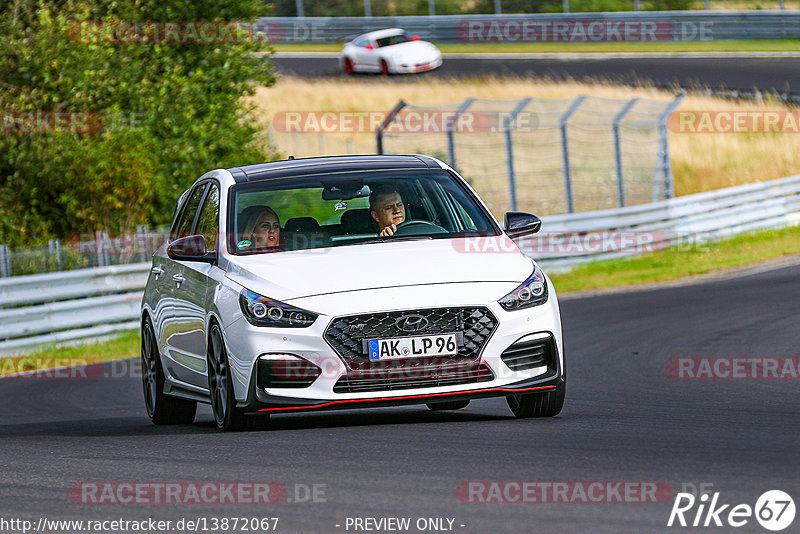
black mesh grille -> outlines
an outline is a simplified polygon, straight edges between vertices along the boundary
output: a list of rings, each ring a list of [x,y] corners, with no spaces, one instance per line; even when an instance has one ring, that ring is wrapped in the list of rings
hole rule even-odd
[[[555,369],[555,357],[554,341],[552,337],[547,338],[514,343],[501,354],[502,361],[511,369],[515,371],[526,370],[545,365]]]
[[[462,333],[463,343],[458,350],[458,354],[444,357],[451,363],[477,360],[483,347],[496,328],[497,320],[486,307],[458,307],[456,308],[438,308],[375,313],[335,318],[328,327],[324,336],[326,340],[352,370],[369,370],[404,367],[423,367],[437,362],[442,362],[443,358],[407,358],[392,360],[371,362],[364,350],[362,341],[373,339],[407,337],[451,333]],[[412,332],[402,331],[396,323],[403,317],[409,315],[420,315],[428,322],[423,328]]]
[[[491,370],[486,364],[469,361],[462,361],[418,366],[395,366],[367,371],[354,371],[341,377],[334,386],[333,391],[337,393],[349,393],[381,391],[458,385],[483,382],[493,380],[494,376]],[[398,363],[403,360],[396,360],[392,363]]]

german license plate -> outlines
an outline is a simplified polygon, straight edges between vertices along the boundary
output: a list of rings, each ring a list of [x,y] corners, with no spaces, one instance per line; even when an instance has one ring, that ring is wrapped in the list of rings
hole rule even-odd
[[[373,361],[404,358],[454,355],[458,353],[458,335],[455,333],[401,338],[371,339],[367,342],[369,359]]]

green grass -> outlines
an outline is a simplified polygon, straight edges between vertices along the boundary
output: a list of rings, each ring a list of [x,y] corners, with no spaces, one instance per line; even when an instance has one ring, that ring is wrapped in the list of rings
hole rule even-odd
[[[559,294],[564,294],[576,291],[631,286],[659,282],[673,281],[690,276],[749,265],[786,256],[800,254],[800,227],[795,226],[782,229],[746,234],[726,240],[698,245],[674,247],[628,259],[600,261],[577,267],[571,272],[562,274],[552,273],[551,278]],[[138,330],[131,330],[105,342],[46,349],[21,357],[0,360],[0,375],[26,370],[37,370],[72,365],[129,358],[139,355],[140,343]]]
[[[745,234],[725,240],[703,244],[683,245],[625,259],[604,260],[579,266],[567,273],[552,274],[551,278],[559,294],[579,291],[636,285],[677,280],[685,277],[745,266],[782,257],[800,254],[800,227],[795,226],[782,229]]]
[[[521,53],[606,53],[639,52],[665,53],[672,52],[798,52],[800,48],[800,40],[750,40],[742,41],[630,42],[564,43],[444,43],[436,44],[443,53],[506,53],[510,52]],[[340,52],[343,46],[339,43],[278,43],[273,45],[276,51],[283,52]]]
[[[61,367],[86,365],[99,362],[123,359],[138,356],[140,352],[140,336],[138,330],[130,330],[122,333],[108,340],[104,341],[84,344],[45,348],[25,355],[11,358],[0,358],[0,376],[25,371],[36,371]]]

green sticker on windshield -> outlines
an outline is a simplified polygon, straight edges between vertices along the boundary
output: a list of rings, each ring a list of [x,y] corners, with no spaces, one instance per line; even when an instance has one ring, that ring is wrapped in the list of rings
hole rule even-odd
[[[240,249],[244,249],[250,247],[253,243],[249,240],[242,240],[237,243],[237,247]]]

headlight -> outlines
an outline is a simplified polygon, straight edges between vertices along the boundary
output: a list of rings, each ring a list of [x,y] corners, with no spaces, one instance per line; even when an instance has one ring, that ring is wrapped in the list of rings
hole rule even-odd
[[[531,276],[511,292],[497,302],[506,310],[511,311],[526,308],[543,304],[547,301],[548,297],[547,283],[543,273],[537,265]]]
[[[252,325],[256,326],[290,328],[304,328],[312,325],[319,315],[263,296],[243,288],[240,297],[240,306],[245,317]]]

